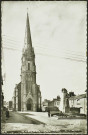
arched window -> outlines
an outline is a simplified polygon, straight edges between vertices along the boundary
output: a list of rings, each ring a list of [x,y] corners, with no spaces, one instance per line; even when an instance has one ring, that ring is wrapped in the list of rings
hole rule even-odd
[[[28,70],[30,70],[30,63],[28,63]]]

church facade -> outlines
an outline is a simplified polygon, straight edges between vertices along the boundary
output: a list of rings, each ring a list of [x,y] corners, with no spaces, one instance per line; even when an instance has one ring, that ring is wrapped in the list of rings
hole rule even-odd
[[[29,17],[27,12],[26,28],[25,33],[24,47],[22,53],[22,59],[21,74],[21,111],[28,111],[26,110],[35,111],[41,111],[41,95],[40,86],[36,84],[36,72],[35,57],[34,48],[32,46],[31,34],[30,30]]]

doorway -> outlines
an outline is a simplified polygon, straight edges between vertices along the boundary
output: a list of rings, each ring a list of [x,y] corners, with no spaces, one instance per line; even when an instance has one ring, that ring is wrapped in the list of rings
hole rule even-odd
[[[27,110],[31,110],[32,112],[33,108],[33,103],[32,99],[29,98],[27,101]]]

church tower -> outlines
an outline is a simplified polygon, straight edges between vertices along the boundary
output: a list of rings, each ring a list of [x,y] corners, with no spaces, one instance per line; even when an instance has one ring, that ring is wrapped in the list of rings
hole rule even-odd
[[[30,30],[29,17],[27,12],[26,26],[25,33],[24,46],[22,54],[22,60],[21,75],[21,110],[24,111],[30,110],[33,111],[40,111],[41,109],[41,94],[39,85],[36,84],[36,70],[35,59],[34,48],[32,47],[31,32]]]

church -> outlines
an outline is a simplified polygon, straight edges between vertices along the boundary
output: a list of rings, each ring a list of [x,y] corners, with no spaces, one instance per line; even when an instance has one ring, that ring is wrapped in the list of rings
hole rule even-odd
[[[41,95],[40,86],[36,84],[36,72],[35,57],[34,48],[32,46],[31,31],[30,32],[29,16],[27,12],[27,14],[26,27],[25,32],[24,47],[22,51],[22,57],[21,61],[22,59],[21,74],[21,111],[29,111],[27,110],[34,111],[41,111]]]

